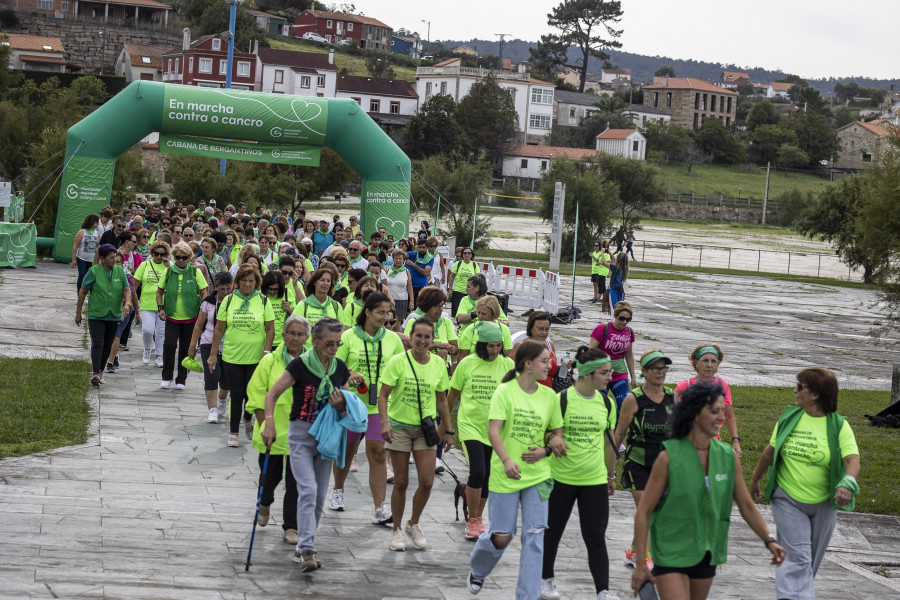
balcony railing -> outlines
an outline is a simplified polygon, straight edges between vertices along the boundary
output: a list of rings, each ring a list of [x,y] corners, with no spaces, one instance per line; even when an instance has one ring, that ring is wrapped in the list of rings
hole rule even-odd
[[[485,77],[491,73],[497,80],[529,81],[530,77],[529,73],[510,72],[488,69],[454,66],[417,67],[417,76],[449,76],[466,75],[478,77]]]

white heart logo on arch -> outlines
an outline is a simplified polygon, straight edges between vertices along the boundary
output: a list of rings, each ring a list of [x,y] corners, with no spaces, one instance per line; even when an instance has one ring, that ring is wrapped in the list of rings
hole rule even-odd
[[[383,181],[372,182],[366,181],[363,187],[362,209],[363,215],[363,231],[367,236],[380,227],[384,227],[388,236],[392,235],[395,239],[408,235],[409,229],[410,207],[410,185],[408,181],[387,182]]]

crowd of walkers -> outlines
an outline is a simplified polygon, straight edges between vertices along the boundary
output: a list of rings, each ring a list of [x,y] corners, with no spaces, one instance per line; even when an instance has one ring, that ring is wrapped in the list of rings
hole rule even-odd
[[[284,482],[281,516],[283,541],[295,547],[293,559],[305,573],[323,568],[315,535],[324,510],[364,510],[347,504],[343,489],[364,441],[373,525],[391,528],[384,545],[393,551],[428,548],[426,527],[420,521],[442,462],[440,453],[459,443],[467,461],[465,538],[474,542],[465,586],[477,595],[521,527],[516,599],[560,598],[555,565],[563,533],[575,507],[598,600],[612,600],[606,539],[610,495],[628,489],[635,503],[634,535],[621,560],[633,568],[632,591],[637,594],[654,585],[662,599],[706,599],[718,566],[726,562],[732,503],[777,564],[775,597],[786,600],[814,598],[813,580],[834,529],[836,510],[853,510],[860,462],[853,431],[837,411],[838,385],[832,372],[812,367],[798,373],[794,404],[780,416],[747,488],[742,475],[740,439],[730,387],[717,373],[725,352],[716,342],[699,344],[687,358],[696,375],[672,387],[666,382],[672,360],[661,348],[647,348],[636,358],[632,305],[623,299],[629,259],[624,251],[610,257],[607,241],[594,244],[593,302],[609,298],[611,318],[597,325],[571,360],[559,360],[551,337],[552,315],[533,311],[523,332],[512,334],[508,317],[481,274],[473,248],[459,247],[449,265],[437,259],[438,244],[425,222],[416,236],[394,240],[382,230],[364,234],[356,217],[315,220],[238,207],[186,206],[164,201],[88,216],[74,239],[72,266],[78,270],[75,322],[80,326],[86,302],[93,385],[105,385],[104,375],[115,374],[133,328],[140,327],[143,367],[161,369],[159,388],[187,391],[189,370],[201,371],[208,423],[228,422],[227,447],[240,447],[242,434],[258,453],[263,476],[258,525],[268,525],[279,484]],[[774,537],[754,501],[769,497],[778,534]],[[416,469],[416,488],[407,512],[410,464]]]

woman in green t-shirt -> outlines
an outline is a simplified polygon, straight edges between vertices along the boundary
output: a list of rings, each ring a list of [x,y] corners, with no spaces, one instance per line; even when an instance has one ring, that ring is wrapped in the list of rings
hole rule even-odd
[[[480,339],[480,328],[476,325],[489,322],[497,324],[501,332],[504,354],[510,358],[512,354],[512,345],[511,334],[508,327],[498,321],[501,311],[500,303],[495,296],[484,296],[477,302],[475,310],[477,317],[475,325],[467,328],[460,335],[458,341],[459,350],[457,359],[461,360],[467,356],[473,347]]]
[[[608,354],[582,345],[576,353],[574,364],[577,371],[577,378],[573,386],[564,391],[563,437],[568,447],[567,456],[550,460],[554,483],[549,502],[549,520],[543,557],[542,597],[558,598],[554,573],[554,566],[559,544],[574,506],[578,504],[581,532],[587,551],[588,561],[598,600],[609,600],[616,597],[609,592],[609,562],[605,539],[609,513],[609,497],[615,493],[615,473],[616,453],[610,432],[616,425],[615,400],[609,398],[606,388],[613,372]]]
[[[455,315],[461,301],[467,294],[466,289],[468,279],[473,276],[479,273],[480,267],[474,262],[475,254],[473,249],[469,247],[464,247],[461,252],[461,260],[455,261],[449,275],[448,288],[452,290],[451,303],[451,314]]]
[[[230,428],[229,447],[239,447],[238,434],[242,417],[247,438],[252,439],[253,426],[250,414],[243,409],[247,399],[246,389],[250,379],[263,354],[271,353],[274,336],[274,311],[268,298],[259,293],[262,277],[254,266],[242,265],[236,274],[234,292],[222,300],[216,316],[216,323],[211,348],[217,348],[224,339],[222,356],[223,370],[231,391]],[[214,372],[218,358],[217,353],[211,351],[208,362],[210,372]]]
[[[141,307],[143,350],[143,365],[149,365],[151,357],[151,350],[155,349],[156,367],[163,367],[163,351],[165,332],[165,322],[160,316],[156,293],[158,288],[159,282],[165,279],[169,266],[170,246],[164,242],[157,242],[150,249],[150,260],[143,261],[138,267],[134,277],[135,281],[141,283],[140,303]]]
[[[602,302],[603,296],[606,290],[606,278],[609,274],[609,267],[611,258],[608,252],[608,242],[597,240],[593,244],[593,249],[591,253],[591,279],[593,286],[594,296],[591,302],[597,303]]]
[[[341,320],[343,315],[341,304],[330,297],[334,292],[334,282],[336,278],[333,273],[333,269],[319,267],[312,275],[305,288],[306,298],[297,305],[298,314],[305,317],[310,323],[311,327],[321,319],[326,317]],[[311,336],[307,343],[307,349],[312,348]]]
[[[295,294],[289,293],[289,289],[283,273],[277,270],[266,273],[262,280],[261,289],[263,294],[267,296],[272,305],[273,310],[275,317],[274,327],[276,332],[281,332],[286,320],[293,312],[296,306]],[[277,349],[281,341],[277,335],[273,343],[273,350]],[[289,285],[294,285],[292,280]]]
[[[368,426],[365,435],[365,449],[369,467],[369,485],[374,503],[373,524],[385,525],[393,520],[390,505],[385,499],[389,468],[387,464],[377,399],[381,382],[388,363],[395,356],[404,353],[404,346],[398,335],[384,326],[392,318],[392,308],[388,296],[368,287],[364,287],[361,300],[362,306],[353,327],[344,332],[336,356],[345,363],[350,371],[349,384],[357,393],[368,409]],[[334,489],[331,496],[330,509],[335,510],[344,510],[344,485],[363,434],[347,431],[346,459],[344,468],[334,467]]]
[[[478,318],[475,312],[477,303],[479,300],[487,295],[488,287],[486,279],[484,275],[480,273],[468,278],[466,285],[466,296],[462,298],[456,310],[453,315],[459,326],[459,332],[460,334],[472,323]],[[498,321],[508,326],[509,322],[505,313],[501,310]]]
[[[493,393],[500,384],[503,378],[514,366],[514,362],[503,354],[503,335],[497,323],[486,321],[475,326],[478,330],[478,342],[474,344],[474,352],[458,363],[450,382],[449,405],[454,406],[459,402],[456,424],[460,440],[464,445],[469,465],[469,477],[466,485],[467,503],[469,510],[469,519],[466,526],[466,539],[475,540],[485,531],[483,524],[483,512],[489,492],[489,468],[492,452],[488,435],[488,416]]]
[[[847,420],[837,413],[838,383],[833,373],[822,368],[806,368],[797,373],[794,394],[796,404],[783,412],[751,478],[750,490],[757,501],[762,499],[759,481],[768,469],[765,494],[770,500],[779,540],[788,551],[784,563],[775,573],[776,598],[814,597],[814,579],[834,530],[838,509],[852,511],[859,488],[856,480],[860,471],[860,454],[854,435]]]
[[[727,561],[727,546],[732,504],[736,503],[744,520],[761,539],[772,556],[771,565],[781,565],[786,552],[775,540],[753,500],[744,481],[740,462],[730,445],[715,439],[724,420],[724,396],[721,386],[700,381],[685,390],[679,403],[674,406],[671,427],[671,438],[663,442],[663,449],[653,465],[650,477],[634,518],[634,538],[638,557],[646,554],[650,536],[650,549],[655,561],[652,577],[645,561],[637,561],[632,576],[632,589],[636,594],[648,580],[656,584],[661,600],[679,599],[706,600],[717,566]],[[791,597],[779,593],[778,598]]]
[[[429,352],[433,341],[434,327],[431,321],[420,317],[410,328],[411,351],[394,356],[389,362],[382,376],[378,402],[382,436],[390,453],[395,475],[391,503],[393,514],[393,530],[390,542],[390,550],[403,551],[407,547],[401,529],[409,477],[409,456],[413,456],[418,478],[418,486],[413,499],[412,514],[404,529],[417,548],[423,549],[428,545],[418,522],[429,497],[435,473],[436,446],[427,443],[422,426],[423,420],[430,419],[433,428],[435,417],[440,414],[442,423],[437,426],[438,442],[448,449],[452,444],[454,431],[450,429],[450,416],[444,390],[450,387],[445,363],[439,357]]]
[[[489,505],[490,529],[479,537],[471,557],[467,586],[474,595],[480,592],[486,577],[491,573],[516,532],[517,515],[521,504],[522,548],[516,592],[517,599],[532,599],[541,597],[541,567],[549,497],[553,485],[548,457],[551,452],[557,457],[565,456],[567,447],[562,437],[562,418],[558,398],[552,390],[537,383],[547,376],[550,364],[549,352],[545,346],[532,342],[524,342],[518,350],[514,369],[508,372],[492,397],[489,413],[489,437],[494,453],[491,460]]]

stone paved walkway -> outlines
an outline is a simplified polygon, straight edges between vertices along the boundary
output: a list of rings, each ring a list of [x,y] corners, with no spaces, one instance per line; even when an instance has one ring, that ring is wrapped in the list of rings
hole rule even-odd
[[[360,454],[360,471],[349,478],[346,488],[347,512],[326,511],[317,538],[324,569],[306,576],[290,561],[291,548],[281,542],[279,495],[269,527],[258,528],[250,573],[243,572],[256,498],[257,456],[245,440],[239,449],[226,448],[227,425],[207,424],[200,376],[190,375],[186,392],[159,391],[160,370],[140,365],[139,337],[122,356],[123,369],[91,396],[96,409],[95,434],[87,445],[0,461],[0,598],[297,598],[469,598],[464,583],[472,543],[464,540],[462,522],[454,521],[452,478],[439,475],[421,523],[430,543],[427,551],[389,552],[389,529],[371,525],[365,456]],[[74,326],[74,275],[67,267],[41,262],[37,270],[4,271],[0,294],[0,355],[86,358],[83,331]],[[832,545],[817,579],[818,599],[900,598],[900,582],[874,573],[878,564],[897,564],[900,535],[899,518],[840,514]],[[728,564],[720,569],[709,598],[774,598],[774,575],[761,544],[735,512]],[[564,535],[557,566],[558,585],[564,598],[593,598],[593,590],[575,518]],[[631,577],[620,558],[631,537],[633,507],[630,497],[618,492],[612,499],[608,543],[611,555],[611,588],[625,598]],[[490,599],[513,598],[519,546],[515,541],[479,597]],[[652,309],[645,283],[634,287],[636,310],[647,315]],[[452,451],[447,461],[461,477],[468,473],[459,453]],[[0,406],[9,411],[15,400],[4,396],[0,381]],[[780,299],[786,303],[794,301],[783,288]]]

